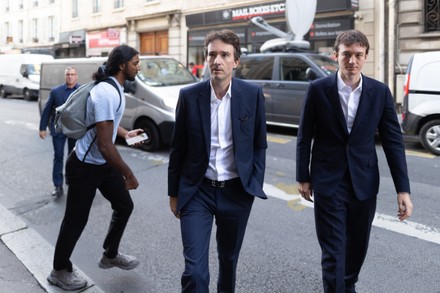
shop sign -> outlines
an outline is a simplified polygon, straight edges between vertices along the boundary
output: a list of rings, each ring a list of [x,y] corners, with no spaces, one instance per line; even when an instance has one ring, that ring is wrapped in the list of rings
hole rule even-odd
[[[285,15],[285,11],[286,7],[285,3],[274,3],[268,4],[258,6],[254,6],[232,9],[231,12],[231,19],[234,21],[238,20],[249,19],[256,16],[260,16],[264,17],[270,15]]]
[[[257,5],[247,6],[243,6],[214,11],[205,12],[186,16],[186,23],[188,27],[201,26],[234,22],[238,22],[246,20],[256,16],[261,16],[267,19],[277,17],[285,17],[285,1],[275,1],[271,2]]]
[[[107,30],[95,32],[87,32],[87,38],[88,48],[104,48],[113,47],[117,46],[121,44],[120,38],[120,34],[119,30],[115,29],[109,29]]]
[[[334,39],[340,33],[347,30],[353,29],[354,25],[353,17],[347,16],[348,17],[330,18],[319,20],[315,20],[313,23],[309,32],[310,40],[330,39]]]
[[[83,41],[83,37],[78,35],[71,35],[69,38],[69,43],[72,44],[81,44]]]

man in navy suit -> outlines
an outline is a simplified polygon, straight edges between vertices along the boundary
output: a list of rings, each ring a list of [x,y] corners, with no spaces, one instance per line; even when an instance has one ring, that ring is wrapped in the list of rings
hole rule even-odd
[[[219,264],[219,273],[217,285],[218,292],[235,292],[235,287],[237,263],[254,197],[267,198],[262,189],[265,169],[265,155],[267,146],[264,98],[261,88],[231,77],[233,72],[239,63],[241,51],[238,37],[232,31],[223,30],[209,33],[205,40],[205,57],[211,73],[211,79],[188,87],[181,90],[176,111],[176,121],[171,146],[168,174],[168,190],[171,211],[180,220],[185,262],[185,269],[181,278],[182,292],[209,293],[209,248],[213,219],[217,227],[216,235]]]
[[[47,134],[46,129],[49,124],[50,133],[52,137],[54,152],[53,169],[52,176],[55,189],[52,194],[54,196],[59,196],[63,195],[63,182],[64,150],[66,139],[68,140],[68,153],[70,153],[74,147],[76,140],[66,137],[63,133],[54,131],[54,114],[55,108],[65,103],[70,94],[80,86],[77,83],[78,77],[76,68],[72,67],[67,67],[65,71],[65,84],[60,85],[52,89],[41,116],[39,131],[40,138],[45,139]]]
[[[391,93],[386,85],[360,74],[368,55],[369,47],[368,40],[364,34],[355,30],[350,30],[337,35],[334,47],[334,56],[339,62],[339,71],[331,76],[313,81],[310,85],[306,94],[297,140],[297,166],[296,179],[299,184],[299,191],[304,199],[311,201],[313,191],[316,232],[322,252],[321,262],[324,292],[355,292],[355,285],[367,252],[371,227],[376,207],[376,199],[379,187],[379,174],[375,140],[376,131],[378,131],[391,173],[397,193],[398,217],[401,221],[406,219],[411,215],[413,207],[410,197],[410,189],[404,148],[401,131],[397,118]]]

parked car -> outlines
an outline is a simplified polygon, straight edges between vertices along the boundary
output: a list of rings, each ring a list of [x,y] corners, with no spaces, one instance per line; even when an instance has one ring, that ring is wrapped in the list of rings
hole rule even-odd
[[[418,53],[411,56],[408,63],[404,88],[404,96],[402,108],[402,128],[406,134],[415,135],[419,136],[422,144],[428,151],[436,155],[440,155],[440,84],[437,79],[440,74],[440,52],[434,52]]]
[[[25,100],[29,100],[38,98],[39,85],[40,81],[40,67],[42,62],[55,59],[51,55],[39,54],[5,54],[0,56],[0,97],[3,98],[13,94],[18,95],[22,95]]]
[[[305,93],[310,81],[318,78],[327,76],[337,71],[338,67],[338,63],[329,57],[315,53],[303,52],[271,52],[269,53],[261,53],[242,55],[240,62],[235,72],[235,77],[248,80],[253,83],[259,84],[263,89],[266,100],[265,104],[267,124],[280,126],[298,128]]]
[[[143,128],[149,139],[140,147],[147,151],[156,151],[161,145],[170,143],[173,128],[175,121],[175,110],[180,89],[185,86],[196,82],[196,78],[179,62],[172,57],[164,56],[140,56],[140,70],[134,81],[125,83],[126,108],[120,125],[127,129]],[[52,88],[64,82],[64,71],[67,66],[74,66],[78,72],[78,83],[83,84],[91,81],[93,74],[108,58],[77,58],[59,59],[42,63],[39,104],[40,115]]]

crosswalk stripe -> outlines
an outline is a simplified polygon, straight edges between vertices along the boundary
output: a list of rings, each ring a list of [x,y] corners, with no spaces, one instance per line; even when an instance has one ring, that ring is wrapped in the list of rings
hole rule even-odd
[[[391,216],[384,214],[376,213],[373,222],[373,226],[391,231],[408,236],[415,237],[422,240],[428,241],[433,243],[440,244],[440,229],[428,226],[423,224],[405,220],[405,221],[400,222],[396,216]],[[273,197],[287,201],[290,208],[296,211],[301,211],[300,205],[311,208],[315,207],[313,203],[306,201],[299,195],[295,194],[288,194],[283,190],[269,184],[265,183],[263,189],[267,195]]]

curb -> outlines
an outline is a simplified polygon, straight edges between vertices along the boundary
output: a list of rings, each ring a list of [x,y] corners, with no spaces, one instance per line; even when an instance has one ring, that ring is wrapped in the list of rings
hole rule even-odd
[[[55,286],[52,286],[46,279],[52,267],[52,258],[54,251],[54,247],[34,230],[28,227],[26,223],[7,209],[0,205],[0,230],[0,236],[1,240],[9,249],[22,263],[33,276],[44,290],[49,293],[54,292],[56,293],[65,291]],[[73,292],[100,293],[105,293],[97,285],[80,270],[75,266],[78,271],[88,281],[88,287]]]

